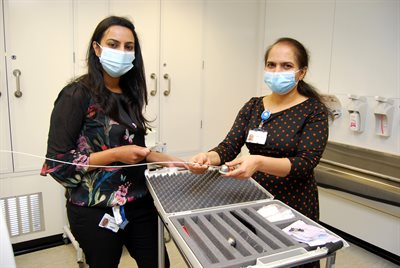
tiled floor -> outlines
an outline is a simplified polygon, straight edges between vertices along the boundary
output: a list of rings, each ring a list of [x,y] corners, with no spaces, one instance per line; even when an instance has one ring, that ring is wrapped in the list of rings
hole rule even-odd
[[[78,268],[79,266],[76,261],[76,252],[72,244],[69,244],[18,256],[16,258],[17,268]],[[335,268],[354,268],[358,267],[367,268],[389,268],[400,267],[365,250],[354,245],[352,245],[348,248],[337,251]],[[166,243],[169,254],[171,263],[171,268],[184,268],[188,267],[173,242]],[[119,268],[132,268],[137,267],[134,261],[125,250],[120,263]],[[321,267],[325,267],[325,260],[321,260]]]

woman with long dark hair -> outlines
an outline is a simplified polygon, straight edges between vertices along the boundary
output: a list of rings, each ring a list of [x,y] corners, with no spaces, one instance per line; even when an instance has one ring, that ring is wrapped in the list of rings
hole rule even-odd
[[[124,245],[140,267],[157,267],[157,212],[145,183],[144,173],[147,162],[182,162],[182,160],[168,155],[150,151],[145,145],[145,136],[150,124],[142,114],[147,101],[147,92],[140,43],[133,24],[128,19],[112,16],[101,21],[96,28],[90,41],[87,59],[89,72],[69,83],[59,94],[52,113],[48,140],[47,159],[42,170],[42,175],[49,174],[66,188],[67,213],[71,231],[85,254],[86,262],[93,268],[103,267],[108,268],[117,267]],[[165,253],[167,268],[169,265],[168,257]]]

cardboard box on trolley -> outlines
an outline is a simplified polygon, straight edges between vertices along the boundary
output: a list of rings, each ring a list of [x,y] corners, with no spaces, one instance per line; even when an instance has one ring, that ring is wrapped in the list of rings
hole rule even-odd
[[[204,174],[194,174],[186,170],[180,170],[176,168],[165,168],[156,170],[145,170],[147,184],[161,218],[183,256],[191,267],[223,268],[240,267],[289,267],[327,258],[326,267],[333,266],[335,258],[335,251],[343,247],[347,247],[348,243],[338,236],[280,201],[274,200],[272,195],[252,179],[240,180],[232,178],[222,177],[218,168],[211,168]],[[297,241],[290,235],[282,230],[298,220],[302,221],[308,225],[319,227],[338,241],[313,246]],[[272,204],[290,211],[292,216],[288,218],[271,222],[261,215],[258,210]]]

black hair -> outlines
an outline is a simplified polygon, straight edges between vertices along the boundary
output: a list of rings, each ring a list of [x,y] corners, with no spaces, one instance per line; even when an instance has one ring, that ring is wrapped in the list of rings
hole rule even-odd
[[[298,64],[300,69],[308,68],[310,58],[307,49],[298,41],[294,39],[287,37],[283,37],[274,42],[271,46],[269,46],[266,52],[264,58],[264,62],[266,66],[268,58],[270,52],[273,46],[284,43],[292,47]],[[300,80],[298,83],[297,89],[300,94],[306,97],[313,98],[317,99],[319,101],[323,104],[324,108],[331,119],[333,119],[333,114],[330,110],[322,100],[321,96],[318,92],[316,88],[310,84],[305,82],[304,80]]]
[[[134,44],[135,58],[133,64],[135,65],[129,71],[120,77],[119,83],[122,90],[129,114],[137,120],[139,128],[146,132],[147,130],[149,121],[143,116],[143,109],[148,103],[146,82],[145,77],[144,66],[139,39],[135,30],[133,23],[129,20],[123,17],[113,16],[109,16],[101,21],[97,26],[90,40],[87,52],[87,58],[88,72],[76,80],[82,83],[89,90],[104,113],[121,124],[125,123],[119,118],[119,114],[117,100],[109,90],[105,87],[103,76],[103,69],[98,57],[96,54],[92,44],[95,42],[99,43],[107,30],[114,25],[125,27],[132,31],[135,40]]]

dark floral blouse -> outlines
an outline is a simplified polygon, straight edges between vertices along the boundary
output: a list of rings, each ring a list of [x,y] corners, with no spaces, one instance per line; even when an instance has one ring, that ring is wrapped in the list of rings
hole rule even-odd
[[[111,93],[111,97],[117,101],[119,108],[119,115],[124,124],[119,123],[106,116],[94,101],[87,89],[77,83],[72,83],[64,88],[59,94],[52,112],[48,139],[47,158],[43,166],[41,175],[50,175],[66,188],[66,195],[67,201],[79,206],[91,206],[110,207],[117,204],[121,205],[147,195],[148,191],[145,182],[144,171],[147,166],[123,167],[112,167],[123,165],[122,163],[114,163],[106,167],[99,168],[89,171],[87,167],[91,153],[101,151],[120,146],[134,144],[140,146],[145,146],[144,131],[137,128],[135,122],[122,107],[124,102],[122,94]],[[58,160],[53,161],[48,159]]]
[[[291,163],[291,169],[288,177],[279,177],[258,172],[251,177],[279,200],[290,206],[311,219],[318,220],[319,215],[318,192],[313,170],[318,164],[326,145],[328,138],[328,116],[322,104],[314,98],[310,98],[301,103],[283,111],[271,114],[270,118],[265,121],[262,127],[268,133],[266,143],[263,145],[246,142],[249,131],[258,128],[261,121],[261,115],[264,110],[263,97],[257,97],[249,100],[242,108],[238,114],[232,127],[226,137],[217,147],[211,150],[218,152],[222,164],[232,160],[240,153],[242,145],[246,144],[250,154],[267,156],[279,158],[287,157]]]

